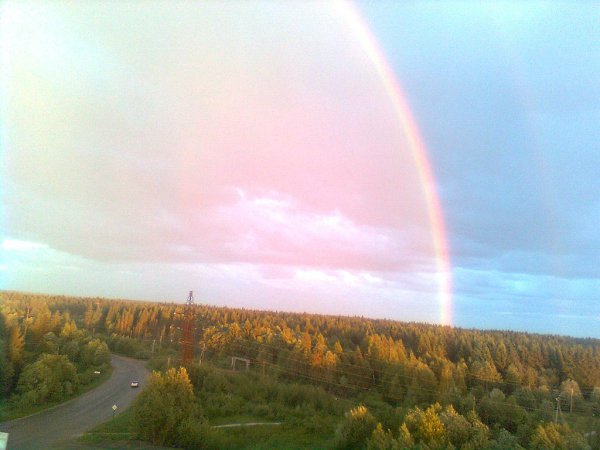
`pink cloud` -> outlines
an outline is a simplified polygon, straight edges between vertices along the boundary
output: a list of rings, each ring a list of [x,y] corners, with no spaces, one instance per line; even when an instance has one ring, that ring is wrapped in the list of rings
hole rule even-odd
[[[214,287],[213,293],[233,298],[218,287],[226,278],[235,286],[251,286],[266,297],[300,291],[303,283],[335,290],[360,286],[368,294],[380,289],[391,297],[400,274],[435,272],[435,258],[425,200],[408,143],[381,80],[350,28],[330,4],[218,4],[191,2],[172,8],[159,3],[132,5],[124,9],[99,3],[43,5],[27,25],[37,31],[34,35],[20,35],[19,27],[13,27],[7,79],[11,94],[5,107],[9,126],[5,181],[6,235],[48,245],[50,249],[106,265],[171,265],[174,271],[182,265]],[[44,50],[45,36],[58,36],[52,41],[58,48],[50,67],[45,60],[31,57]],[[54,76],[66,70],[69,76]]]
[[[265,264],[286,264],[314,266],[390,269],[398,269],[421,262],[411,241],[421,238],[414,230],[405,230],[388,227],[378,227],[357,223],[338,210],[326,213],[309,208],[290,196],[271,192],[258,196],[253,196],[237,188],[238,197],[235,201],[221,205],[201,218],[194,226],[200,230],[195,237],[199,249],[209,246],[215,254],[227,255],[227,259]],[[206,242],[204,229],[221,230],[220,236],[211,235],[211,243]],[[194,241],[194,237],[189,235],[188,242]],[[194,230],[187,230],[191,235]]]

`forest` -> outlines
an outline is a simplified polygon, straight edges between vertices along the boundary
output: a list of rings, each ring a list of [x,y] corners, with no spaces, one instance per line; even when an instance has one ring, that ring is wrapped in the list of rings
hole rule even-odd
[[[145,359],[155,371],[128,416],[138,437],[154,443],[189,448],[247,448],[249,434],[256,448],[289,448],[290,441],[298,448],[360,448],[381,449],[404,448],[554,448],[577,449],[600,448],[600,340],[506,331],[484,331],[418,323],[350,317],[237,309],[200,304],[194,305],[194,362],[180,368],[180,354],[185,304],[38,295],[4,291],[0,295],[0,391],[3,414],[69,397],[93,380],[95,372],[107,373],[110,351]],[[228,421],[260,420],[282,423],[275,431],[254,430],[225,433],[214,426]],[[248,371],[244,362],[232,368],[232,356],[249,360]],[[159,416],[150,412],[159,409],[171,412]]]

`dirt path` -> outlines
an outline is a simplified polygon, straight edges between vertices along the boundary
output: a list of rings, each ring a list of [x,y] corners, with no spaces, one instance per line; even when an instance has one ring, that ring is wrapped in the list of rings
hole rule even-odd
[[[248,423],[233,423],[213,426],[211,427],[216,429],[221,428],[246,427],[251,426],[255,426],[272,425],[277,426],[283,424],[280,422],[250,422]]]

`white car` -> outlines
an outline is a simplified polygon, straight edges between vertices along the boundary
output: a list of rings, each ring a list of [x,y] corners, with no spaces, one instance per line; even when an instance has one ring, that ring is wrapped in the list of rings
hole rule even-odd
[[[132,381],[130,384],[131,388],[138,388],[139,386],[139,381]]]

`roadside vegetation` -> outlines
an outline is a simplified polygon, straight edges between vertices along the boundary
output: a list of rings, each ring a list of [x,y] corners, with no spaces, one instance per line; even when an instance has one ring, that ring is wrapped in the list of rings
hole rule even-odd
[[[31,311],[13,319],[6,331],[30,321],[33,327],[44,304],[53,315],[58,311],[89,337],[102,338],[111,350],[148,359],[155,372],[126,417],[126,433],[156,444],[192,448],[360,448],[379,449],[408,448],[474,448],[599,449],[600,379],[600,340],[499,331],[482,331],[384,320],[243,310],[196,305],[194,363],[180,369],[179,352],[185,306],[177,304],[38,296],[3,292],[1,307],[21,302],[30,305]],[[218,428],[213,426],[242,422],[282,423],[277,425]],[[7,332],[3,342],[13,343]],[[69,356],[63,349],[54,354]],[[232,366],[232,357],[241,358]]]
[[[3,292],[0,301],[0,422],[37,412],[62,402],[95,387],[108,378],[111,372],[109,348],[103,338],[95,337],[86,330],[78,327],[76,317],[72,317],[67,308],[51,310],[45,302],[29,302],[26,295],[8,300]]]

